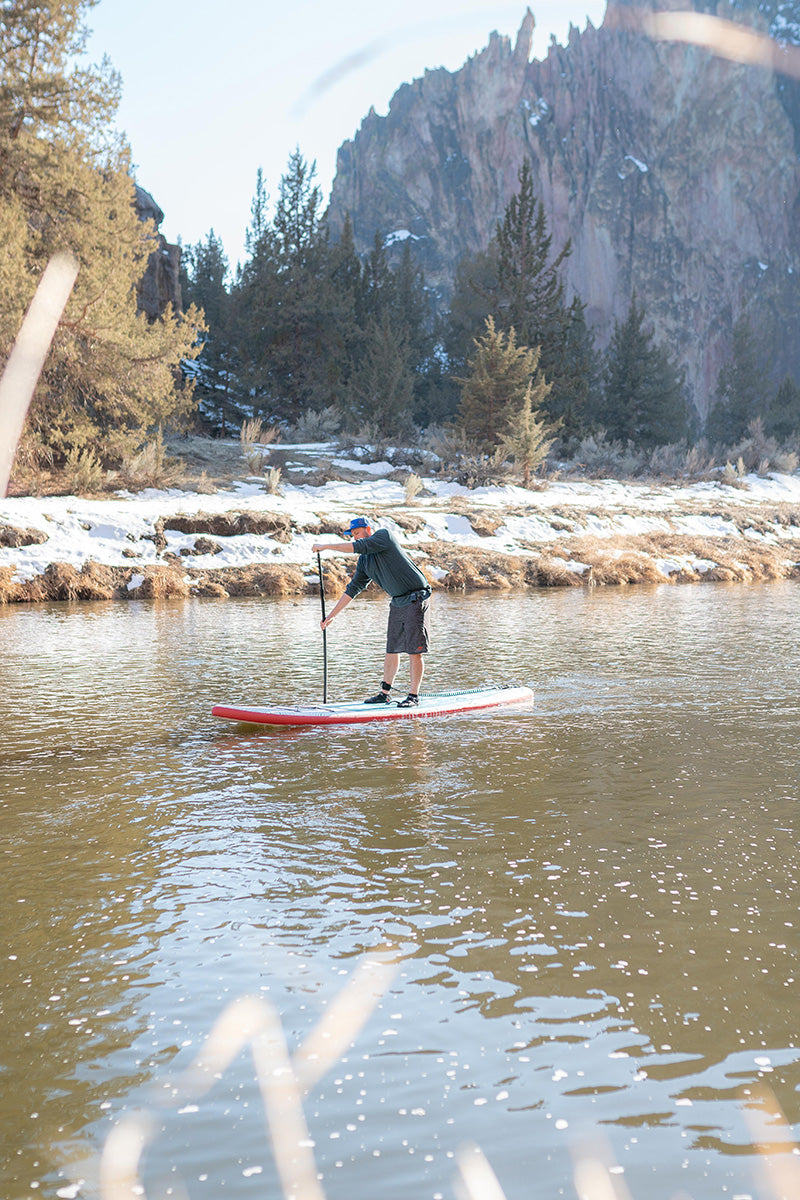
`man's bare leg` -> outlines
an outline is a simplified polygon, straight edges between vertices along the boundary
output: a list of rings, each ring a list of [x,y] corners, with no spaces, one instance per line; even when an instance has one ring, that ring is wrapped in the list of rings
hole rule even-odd
[[[393,684],[399,668],[400,657],[399,654],[389,654],[387,653],[385,657],[383,680],[391,686]]]
[[[409,655],[410,673],[411,679],[410,688],[410,692],[419,695],[420,688],[424,673],[424,657],[420,654]]]

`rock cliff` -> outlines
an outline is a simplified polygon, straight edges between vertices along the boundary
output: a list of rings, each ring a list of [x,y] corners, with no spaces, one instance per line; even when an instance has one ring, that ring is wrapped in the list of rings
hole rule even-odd
[[[384,118],[370,111],[357,134],[340,148],[329,213],[334,234],[350,212],[358,249],[368,250],[378,229],[395,242],[410,237],[427,277],[445,305],[460,255],[484,247],[514,190],[523,156],[531,160],[536,191],[545,204],[555,249],[571,237],[573,250],[564,270],[567,289],[585,300],[587,319],[604,347],[617,319],[624,318],[634,288],[657,334],[685,366],[692,401],[704,417],[712,401],[719,368],[729,353],[733,323],[747,312],[768,351],[776,379],[788,370],[800,377],[800,340],[795,333],[800,310],[800,169],[791,112],[782,79],[770,70],[726,61],[696,46],[650,39],[629,20],[638,0],[610,4],[601,28],[571,29],[566,46],[553,43],[543,61],[529,61],[534,19],[528,9],[514,44],[497,34],[457,72],[434,70],[397,91]],[[686,9],[686,0],[660,0],[656,9]]]
[[[163,313],[170,303],[177,313],[182,311],[182,299],[180,281],[180,267],[181,251],[179,246],[168,243],[162,234],[158,234],[158,248],[151,253],[145,273],[137,289],[138,307],[151,319],[155,319]],[[138,185],[135,185],[135,205],[140,220],[153,220],[157,229],[164,219],[164,214],[151,195]]]

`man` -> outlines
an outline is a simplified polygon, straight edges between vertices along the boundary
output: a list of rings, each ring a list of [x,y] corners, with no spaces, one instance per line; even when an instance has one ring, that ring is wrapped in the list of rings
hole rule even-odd
[[[398,707],[416,707],[419,702],[419,692],[424,672],[424,655],[428,652],[430,640],[429,611],[431,589],[426,579],[400,546],[395,536],[387,529],[373,530],[370,522],[361,516],[351,520],[348,531],[353,541],[315,544],[311,549],[315,553],[327,550],[342,553],[353,553],[359,556],[353,576],[328,617],[320,623],[323,631],[372,580],[391,596],[383,679],[379,692],[364,702],[374,704],[386,704],[399,667],[400,654],[407,654],[410,662],[410,692]]]

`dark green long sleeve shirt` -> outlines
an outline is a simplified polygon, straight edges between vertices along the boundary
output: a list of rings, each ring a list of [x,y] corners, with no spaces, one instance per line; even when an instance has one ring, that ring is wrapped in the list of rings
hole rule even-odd
[[[430,595],[430,587],[425,577],[400,546],[395,536],[388,529],[380,529],[368,537],[355,540],[352,546],[359,556],[354,574],[345,589],[346,594],[354,598],[373,580],[392,597],[391,603],[397,607],[411,603],[421,590]]]

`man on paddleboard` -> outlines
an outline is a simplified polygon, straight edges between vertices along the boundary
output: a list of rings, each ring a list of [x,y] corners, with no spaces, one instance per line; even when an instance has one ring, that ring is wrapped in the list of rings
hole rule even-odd
[[[416,707],[419,702],[419,692],[424,672],[424,656],[430,648],[430,619],[429,612],[431,589],[425,577],[404,551],[394,535],[387,528],[373,531],[370,521],[362,516],[352,519],[347,532],[353,541],[319,544],[312,545],[312,552],[329,551],[358,554],[358,560],[354,574],[328,617],[320,623],[324,631],[340,612],[373,580],[391,596],[383,679],[379,692],[364,702],[371,704],[388,704],[390,692],[399,667],[400,654],[408,654],[410,666],[410,692],[397,707]]]

